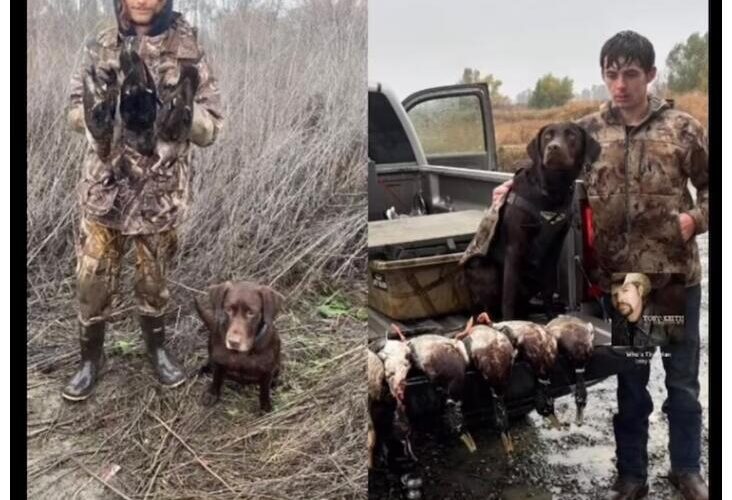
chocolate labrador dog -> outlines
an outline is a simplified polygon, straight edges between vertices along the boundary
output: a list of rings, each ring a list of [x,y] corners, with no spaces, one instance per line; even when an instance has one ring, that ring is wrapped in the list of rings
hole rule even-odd
[[[195,305],[199,315],[209,331],[208,351],[209,355],[208,365],[203,367],[202,371],[212,370],[214,380],[202,395],[201,403],[206,406],[214,405],[219,399],[223,381],[225,377],[236,381],[243,385],[255,383],[259,385],[259,400],[261,409],[266,412],[271,410],[270,390],[280,371],[280,339],[275,329],[274,319],[281,306],[282,300],[281,295],[268,287],[248,282],[227,282],[209,288],[207,300],[196,298]]]
[[[583,128],[571,122],[550,124],[542,128],[526,148],[530,158],[515,175],[512,188],[499,212],[493,240],[486,255],[473,255],[464,264],[464,277],[470,293],[474,316],[486,310],[494,321],[509,320],[526,316],[530,299],[541,292],[548,320],[553,316],[552,299],[556,286],[557,265],[561,249],[572,219],[572,204],[575,182],[583,168],[596,160],[601,150],[599,143],[589,136]]]

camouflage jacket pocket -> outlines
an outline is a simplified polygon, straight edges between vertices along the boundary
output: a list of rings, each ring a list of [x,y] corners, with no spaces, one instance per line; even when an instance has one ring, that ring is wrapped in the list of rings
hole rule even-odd
[[[98,180],[88,179],[84,179],[81,183],[80,187],[81,203],[87,213],[92,216],[101,217],[107,215],[113,208],[120,190],[119,184],[111,174],[105,176]]]

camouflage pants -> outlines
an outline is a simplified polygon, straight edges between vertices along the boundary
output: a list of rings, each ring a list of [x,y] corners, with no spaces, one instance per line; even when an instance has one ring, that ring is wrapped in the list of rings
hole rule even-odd
[[[113,299],[117,292],[121,260],[130,240],[134,241],[136,260],[136,268],[134,288],[138,314],[150,316],[161,316],[170,298],[165,279],[167,264],[175,253],[177,246],[177,240],[175,230],[155,234],[141,235],[123,235],[118,231],[82,218],[81,227],[77,244],[77,282],[78,314],[80,322],[86,326],[106,320],[110,313]]]

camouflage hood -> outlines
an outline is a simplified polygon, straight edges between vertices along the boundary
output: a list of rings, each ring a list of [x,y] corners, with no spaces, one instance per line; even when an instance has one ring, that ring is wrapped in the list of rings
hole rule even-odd
[[[166,0],[163,10],[154,17],[148,36],[156,36],[161,34],[167,30],[173,24],[173,0]],[[123,0],[113,0],[115,14],[116,16],[119,34],[123,36],[133,36],[136,34],[134,29],[124,10]]]

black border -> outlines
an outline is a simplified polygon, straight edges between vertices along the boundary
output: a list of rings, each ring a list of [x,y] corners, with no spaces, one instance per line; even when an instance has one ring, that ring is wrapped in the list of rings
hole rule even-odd
[[[22,269],[25,293],[22,309],[15,306],[11,297],[10,315],[12,319],[17,311],[22,311],[22,317],[17,320],[23,324],[23,337],[8,332],[10,373],[16,375],[10,379],[10,403],[7,408],[18,408],[9,415],[11,433],[9,437],[10,449],[19,454],[21,446],[23,461],[13,460],[8,456],[10,463],[9,486],[12,492],[21,486],[11,487],[22,481],[22,486],[27,493],[27,463],[28,459],[27,440],[27,405],[26,401],[27,375],[27,300],[28,296],[27,253],[27,172],[28,163],[26,138],[27,134],[27,65],[24,58],[22,69],[13,67],[12,60],[10,72],[10,113],[16,126],[10,126],[10,138],[11,166],[18,157],[24,157],[23,168],[11,168],[11,175],[17,179],[8,178],[11,202],[18,211],[22,205],[23,211],[23,226],[16,219],[16,224],[11,224],[10,243],[23,248]],[[24,54],[27,54],[27,5],[24,1],[25,13],[22,28]],[[12,196],[14,186],[21,182],[23,186],[23,198],[22,203]],[[12,98],[22,93],[24,103],[22,114],[17,108],[17,99]],[[18,14],[12,15],[11,5],[7,5],[7,10],[9,17],[8,22],[12,32],[12,21]],[[13,259],[11,254],[10,272],[20,262],[20,258]],[[22,128],[14,121],[22,115]],[[21,403],[23,408],[22,417],[19,408]],[[17,392],[12,384],[17,383]],[[20,280],[15,276],[11,276],[11,283],[14,278]],[[23,147],[23,152],[15,151]],[[14,324],[11,320],[11,331]],[[18,443],[22,438],[22,445]]]

